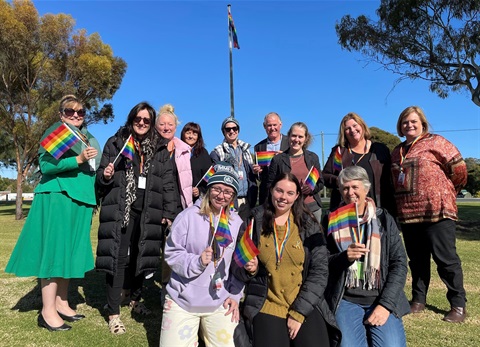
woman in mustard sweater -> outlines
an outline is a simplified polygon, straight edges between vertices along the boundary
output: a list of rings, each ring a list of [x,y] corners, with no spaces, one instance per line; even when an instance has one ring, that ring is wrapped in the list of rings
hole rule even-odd
[[[328,256],[325,240],[319,224],[304,204],[300,184],[296,177],[290,173],[283,173],[273,180],[268,197],[264,205],[258,207],[253,210],[254,225],[252,239],[260,251],[259,255],[249,262],[242,268],[233,268],[236,276],[247,283],[243,312],[246,327],[254,346],[300,346],[304,347],[315,346],[329,346],[339,340],[339,333],[332,313],[328,308],[323,293],[327,283],[328,271]]]

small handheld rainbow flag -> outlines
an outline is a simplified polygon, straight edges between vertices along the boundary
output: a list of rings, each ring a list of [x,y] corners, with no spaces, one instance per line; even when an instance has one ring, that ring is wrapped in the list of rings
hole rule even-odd
[[[233,242],[232,237],[229,228],[228,221],[228,217],[226,214],[226,208],[222,208],[219,221],[214,235],[217,242],[220,247],[224,247],[225,248]]]
[[[131,134],[127,139],[121,150],[115,158],[113,162],[114,165],[121,154],[130,160],[133,160],[134,152],[135,152],[134,141],[134,140]]]
[[[313,166],[312,166],[305,180],[305,184],[313,191],[320,177],[320,174],[318,170]]]
[[[357,228],[358,224],[356,208],[356,203],[352,203],[341,207],[336,210],[329,215],[329,221],[328,225],[327,236],[334,232],[338,231],[345,228]]]
[[[234,212],[236,209],[235,210],[235,205],[233,199],[232,200],[229,205],[230,212]]]
[[[341,147],[339,146],[338,145],[334,155],[333,162],[333,167],[334,171],[341,171],[342,169],[342,162]]]
[[[78,137],[76,136],[68,126],[63,123],[54,130],[54,131],[44,138],[41,142],[41,146],[53,156],[57,160],[66,152],[72,147],[79,141]]]
[[[260,253],[258,249],[255,245],[252,240],[253,224],[254,222],[253,217],[239,242],[238,243],[234,253],[234,259],[239,266],[239,267],[243,267],[246,263],[252,259]]]
[[[215,170],[213,166],[210,166],[210,167],[207,171],[195,186],[196,187],[203,181],[207,182],[208,184],[209,179],[212,177],[215,172]]]
[[[261,152],[256,152],[256,154],[257,164],[260,166],[269,166],[272,159],[275,156],[276,152],[274,151],[259,151]]]

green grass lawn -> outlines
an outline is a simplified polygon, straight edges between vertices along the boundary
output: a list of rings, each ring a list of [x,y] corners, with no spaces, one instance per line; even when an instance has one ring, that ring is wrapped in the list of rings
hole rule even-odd
[[[126,307],[122,307],[122,317],[127,329],[127,333],[119,336],[110,335],[105,319],[102,315],[102,308],[106,302],[103,273],[89,272],[85,279],[71,281],[70,294],[70,301],[79,313],[85,314],[87,318],[73,324],[73,329],[67,332],[51,333],[36,326],[37,313],[41,308],[41,297],[36,278],[18,278],[3,271],[23,225],[23,221],[14,221],[14,204],[0,204],[0,211],[0,272],[0,346],[158,346],[161,314],[160,299],[160,287],[158,274],[152,279],[145,282],[146,287],[144,293],[146,305],[153,310],[153,314],[147,318],[134,317]],[[480,253],[480,203],[459,203],[459,212],[460,218],[457,235],[457,250],[462,260],[468,300],[467,309],[469,316],[464,324],[452,324],[440,320],[449,308],[445,295],[447,289],[439,279],[432,261],[432,281],[430,285],[427,310],[421,314],[404,316],[408,346],[417,347],[444,346],[480,346],[480,270],[478,264],[478,257]],[[97,215],[91,228],[92,247],[95,251],[98,224]],[[404,290],[410,298],[410,277]],[[25,212],[30,207],[26,203]]]

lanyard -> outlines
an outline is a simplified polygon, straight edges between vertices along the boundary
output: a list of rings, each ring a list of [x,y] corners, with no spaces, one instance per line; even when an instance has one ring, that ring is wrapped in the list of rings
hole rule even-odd
[[[283,253],[287,240],[290,235],[290,217],[289,217],[286,224],[287,226],[283,240],[279,244],[279,238],[276,225],[274,221],[274,239],[276,258],[276,260],[277,270],[279,266],[282,259]]]
[[[410,146],[410,150],[404,155],[403,154],[403,150],[404,146],[401,146],[400,149],[400,163],[401,171],[403,171],[403,163],[406,158],[408,154],[408,153],[417,141],[421,139],[424,135],[420,135],[412,142]]]
[[[368,140],[364,140],[366,141],[364,149],[364,152],[356,162],[355,162],[353,157],[352,159],[352,165],[355,166],[359,163],[368,152],[367,150],[368,146]],[[350,154],[354,155],[353,154],[353,151],[351,150],[350,145],[349,145],[348,149]]]

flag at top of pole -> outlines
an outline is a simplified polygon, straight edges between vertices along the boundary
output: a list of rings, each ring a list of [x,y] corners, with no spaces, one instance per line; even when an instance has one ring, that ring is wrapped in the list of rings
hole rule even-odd
[[[230,5],[228,5],[228,19],[230,38],[230,43],[231,45],[233,40],[233,47],[239,49],[240,49],[240,47],[238,41],[237,35],[234,23],[233,18],[230,11]]]

